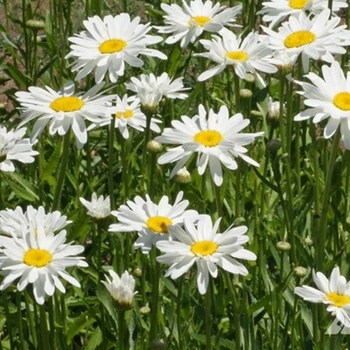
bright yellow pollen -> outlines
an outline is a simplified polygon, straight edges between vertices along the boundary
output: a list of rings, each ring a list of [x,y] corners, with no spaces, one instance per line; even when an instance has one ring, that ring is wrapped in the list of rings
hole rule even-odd
[[[28,265],[30,266],[41,267],[45,266],[51,262],[52,258],[52,254],[48,251],[47,250],[30,248],[24,255],[23,262]]]
[[[242,61],[246,61],[248,59],[248,55],[244,52],[242,51],[229,51],[231,52],[227,52],[225,56],[229,59],[234,60]]]
[[[335,95],[333,99],[333,104],[338,108],[345,111],[350,111],[350,93],[348,92],[340,92]]]
[[[309,31],[305,30],[300,30],[302,31],[297,31],[293,33],[286,37],[284,41],[284,45],[288,48],[294,48],[309,44],[313,42],[316,38],[315,34]]]
[[[115,115],[116,118],[129,118],[133,116],[134,114],[132,110],[128,109],[123,112],[116,112]]]
[[[196,16],[192,17],[192,19],[195,23],[201,27],[202,27],[207,23],[211,21],[211,18],[206,16]]]
[[[161,216],[153,216],[148,219],[146,223],[147,227],[155,233],[168,233],[168,226],[171,225],[172,225],[172,221],[169,218]]]
[[[199,143],[207,147],[214,147],[218,145],[223,139],[223,137],[221,133],[215,130],[205,130],[198,132],[194,137],[194,141]]]
[[[100,44],[99,49],[100,53],[105,54],[111,54],[113,53],[122,51],[127,45],[127,42],[121,39],[109,39]]]
[[[73,96],[69,96],[67,97],[60,97],[51,102],[50,107],[52,109],[56,112],[71,112],[76,111],[81,109],[84,104],[84,103],[80,98]]]
[[[196,242],[191,245],[191,252],[196,255],[204,256],[211,255],[217,251],[218,246],[219,245],[212,241],[203,240],[205,241],[202,241]]]
[[[340,308],[349,303],[350,303],[350,298],[348,295],[338,294],[333,292],[326,295],[327,299],[333,303],[333,305],[339,308]]]
[[[290,7],[294,9],[304,9],[306,5],[311,1],[309,0],[290,0],[288,4],[289,6]]]

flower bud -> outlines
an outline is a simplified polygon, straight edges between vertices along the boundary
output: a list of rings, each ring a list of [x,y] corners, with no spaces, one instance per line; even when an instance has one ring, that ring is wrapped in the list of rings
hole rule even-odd
[[[122,274],[121,278],[112,270],[108,271],[113,280],[111,280],[105,275],[107,281],[100,281],[105,285],[114,301],[118,311],[124,311],[130,309],[134,306],[134,296],[137,292],[134,292],[135,282],[134,278],[126,271]]]
[[[157,350],[160,349],[158,350],[166,349],[167,347],[167,342],[163,339],[156,339],[152,341],[151,349],[153,350]]]
[[[251,98],[253,94],[251,90],[247,89],[242,89],[238,92],[240,93],[240,97],[243,98],[247,99]]]
[[[174,177],[174,180],[179,183],[186,184],[191,182],[192,180],[191,175],[187,170],[185,166],[178,171]]]
[[[308,236],[307,236],[304,241],[306,245],[311,246],[313,245],[313,240]]]
[[[25,25],[27,26],[25,27],[35,30],[44,29],[45,27],[45,22],[40,20],[30,19],[32,20],[28,20]]]
[[[296,276],[300,277],[304,277],[306,276],[308,272],[307,269],[301,266],[298,266],[294,268],[294,272]]]
[[[288,251],[292,248],[291,247],[290,243],[289,243],[285,241],[281,241],[279,242],[278,242],[276,246],[278,250],[283,251]]]
[[[151,153],[158,153],[162,151],[163,147],[164,146],[160,143],[154,140],[149,140],[146,146],[146,149]]]
[[[139,309],[140,313],[145,315],[150,313],[151,310],[150,309],[148,306],[144,306]]]

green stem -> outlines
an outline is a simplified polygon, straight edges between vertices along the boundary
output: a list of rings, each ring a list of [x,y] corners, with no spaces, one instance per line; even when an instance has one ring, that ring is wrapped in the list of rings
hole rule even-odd
[[[206,350],[212,350],[211,339],[211,329],[212,321],[211,302],[211,286],[209,281],[208,289],[204,297],[205,307],[205,319],[206,339]]]
[[[44,305],[39,305],[40,321],[40,327],[41,345],[41,349],[44,350],[50,350],[51,348],[49,340],[50,338],[48,333],[47,322],[45,307],[45,303]]]
[[[179,280],[178,287],[178,291],[176,303],[177,307],[176,306],[177,325],[179,337],[178,342],[178,348],[179,350],[183,350],[183,340],[182,331],[183,327],[181,314],[182,308],[183,287],[183,280],[181,277]]]
[[[116,205],[115,201],[114,192],[114,162],[115,158],[114,147],[115,123],[115,118],[112,118],[111,121],[109,130],[108,149],[108,187],[111,205],[111,210],[115,210]]]
[[[19,340],[21,348],[21,349],[25,349],[25,346],[23,332],[23,322],[22,318],[21,301],[21,293],[17,291],[16,295],[17,299],[17,312],[18,320],[17,322],[18,326]]]
[[[69,129],[63,138],[63,140],[62,153],[60,166],[54,197],[51,211],[59,210],[61,206],[61,195],[64,183],[64,180],[66,175],[68,160],[69,153],[70,139],[70,131]]]
[[[7,291],[6,290],[2,292],[2,304],[4,308],[6,320],[7,328],[8,333],[10,342],[10,347],[11,349],[15,349],[13,333],[12,321],[12,317],[10,316],[8,299],[7,295]]]
[[[159,265],[156,260],[156,248],[152,248],[150,255],[152,272],[153,281],[152,286],[152,297],[151,314],[150,337],[150,345],[157,336],[159,317],[158,313],[159,305],[159,286],[160,274]]]
[[[339,150],[339,144],[341,135],[338,129],[334,137],[333,143],[326,173],[326,177],[322,196],[320,218],[317,233],[314,234],[314,237],[317,237],[317,246],[315,247],[316,253],[316,263],[317,271],[322,271],[324,264],[325,240],[327,228],[327,213],[330,199],[331,185],[334,167],[337,154]]]

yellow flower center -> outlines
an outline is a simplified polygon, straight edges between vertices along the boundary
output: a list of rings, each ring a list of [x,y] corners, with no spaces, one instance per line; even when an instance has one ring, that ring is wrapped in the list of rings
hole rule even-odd
[[[61,97],[57,98],[53,101],[50,104],[50,108],[57,112],[71,112],[76,111],[81,109],[84,104],[84,103],[80,98],[73,96],[69,96],[65,97]]]
[[[248,54],[243,51],[229,51],[231,52],[227,52],[225,56],[229,59],[234,60],[242,61],[246,61],[248,58]]]
[[[116,118],[129,118],[133,116],[134,114],[132,110],[128,109],[127,109],[123,112],[116,112],[115,115]]]
[[[333,305],[339,308],[340,308],[349,303],[350,303],[350,298],[348,295],[338,294],[333,292],[326,295],[327,299],[331,302],[333,303]]]
[[[111,54],[113,53],[122,51],[127,45],[127,42],[121,39],[108,39],[100,44],[99,49],[100,53],[105,54]]]
[[[311,1],[309,0],[290,0],[288,4],[289,6],[290,7],[294,9],[304,9],[306,5]]]
[[[307,30],[300,30],[302,31],[297,31],[293,33],[286,37],[284,41],[284,45],[288,48],[294,48],[309,44],[313,42],[316,38],[315,34]]]
[[[45,266],[51,262],[52,258],[52,254],[48,251],[47,250],[30,248],[24,255],[24,257],[23,262],[28,265],[30,266],[41,267]]]
[[[198,132],[194,137],[194,141],[195,141],[207,147],[214,147],[218,145],[223,139],[223,138],[222,134],[215,130],[205,130]]]
[[[146,223],[147,227],[155,233],[168,233],[168,226],[171,225],[172,225],[172,221],[169,218],[161,216],[153,216],[148,219]]]
[[[333,104],[338,108],[345,111],[350,111],[350,93],[348,92],[340,92],[335,95],[333,99]]]
[[[211,21],[211,18],[206,16],[194,16],[193,18],[192,16],[192,20],[199,26],[202,27],[207,23]]]
[[[218,246],[219,245],[212,241],[203,240],[205,241],[202,241],[196,242],[191,245],[191,249],[190,249],[193,254],[203,256],[211,255],[217,251]]]

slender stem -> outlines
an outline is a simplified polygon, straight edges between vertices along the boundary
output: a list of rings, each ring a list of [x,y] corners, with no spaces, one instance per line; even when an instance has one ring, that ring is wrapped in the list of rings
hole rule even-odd
[[[181,277],[179,280],[178,287],[177,291],[178,291],[176,303],[177,306],[176,311],[177,325],[179,337],[178,342],[178,348],[179,350],[183,350],[183,345],[182,326],[183,325],[182,322],[181,312],[183,305],[182,306],[183,288],[183,280]]]
[[[22,318],[21,301],[21,293],[17,291],[16,295],[17,301],[17,309],[18,323],[17,321],[18,326],[19,340],[21,348],[21,349],[25,349],[25,346],[23,332],[23,322]]]
[[[63,140],[62,153],[60,166],[54,197],[51,211],[54,211],[61,208],[61,195],[64,183],[64,180],[66,175],[68,160],[69,153],[70,139],[70,131],[69,129],[63,138]]]
[[[159,265],[156,260],[156,251],[154,247],[151,251],[150,255],[153,281],[152,286],[152,297],[151,314],[150,337],[150,344],[157,337],[158,325],[158,319],[159,297],[159,284],[160,274]]]
[[[2,304],[4,308],[6,320],[7,320],[7,326],[10,343],[10,347],[11,349],[15,349],[13,333],[12,321],[12,317],[10,316],[8,299],[7,296],[7,292],[6,290],[2,292]]]
[[[109,130],[108,149],[108,186],[111,205],[111,209],[115,211],[116,202],[115,204],[114,189],[114,165],[115,155],[114,146],[115,124],[115,118],[112,118],[111,121]]]
[[[211,339],[211,328],[212,322],[211,303],[211,297],[212,299],[211,292],[211,286],[209,281],[208,289],[204,297],[205,307],[205,319],[206,339],[206,350],[212,350]]]
[[[44,350],[50,350],[51,348],[49,340],[49,337],[47,325],[47,320],[46,316],[45,305],[39,305],[40,321],[40,327],[41,345],[41,349]]]
[[[324,264],[325,240],[327,228],[327,214],[329,203],[331,188],[331,184],[336,157],[339,150],[339,143],[341,135],[338,129],[334,137],[332,148],[328,164],[326,175],[325,183],[322,197],[320,217],[317,236],[315,233],[314,237],[318,236],[317,237],[316,262],[317,271],[321,271]]]
[[[127,347],[126,340],[127,338],[125,332],[125,311],[119,311],[118,314],[118,339],[119,345],[118,349],[126,349]]]

